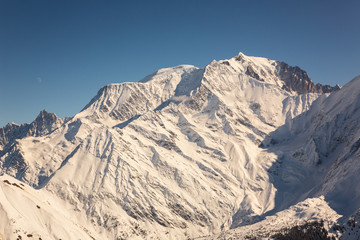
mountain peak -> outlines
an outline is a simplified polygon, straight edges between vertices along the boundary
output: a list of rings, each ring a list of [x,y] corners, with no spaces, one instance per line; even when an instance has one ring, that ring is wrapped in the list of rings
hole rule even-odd
[[[36,118],[35,121],[38,121],[42,119],[49,121],[51,121],[51,122],[58,118],[56,115],[57,114],[51,113],[49,112],[44,109],[41,111],[40,112]]]
[[[329,93],[338,90],[340,86],[335,86],[323,85],[319,83],[315,85],[313,81],[304,70],[297,66],[291,66],[286,63],[281,61],[271,60],[267,58],[261,57],[247,56],[240,51],[237,55],[231,58],[240,63],[245,67],[245,74],[257,80],[266,82],[266,75],[268,75],[269,70],[278,76],[276,77],[283,83],[279,83],[279,81],[275,81],[274,83],[280,86],[284,90],[290,92],[294,92],[299,94],[310,93]]]
[[[33,133],[37,136],[42,134],[44,130],[50,131],[51,125],[59,118],[53,113],[47,112],[46,110],[42,110],[37,117],[30,125],[30,129],[35,132]]]
[[[59,119],[54,113],[50,113],[45,110],[42,110],[33,122],[19,125],[20,124],[11,123],[7,124],[4,128],[0,128],[0,145],[5,145],[12,142],[16,139],[20,139],[29,136],[41,136],[48,133],[52,131],[55,127],[53,126]]]
[[[236,59],[238,61],[242,60],[246,58],[249,58],[251,56],[248,56],[241,52],[240,52],[232,58]]]

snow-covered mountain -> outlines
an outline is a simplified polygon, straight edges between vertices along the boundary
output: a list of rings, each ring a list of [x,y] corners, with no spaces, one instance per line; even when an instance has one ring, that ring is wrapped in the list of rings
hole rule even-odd
[[[261,221],[265,216],[289,209],[294,205],[312,196],[314,203],[322,204],[322,209],[329,209],[326,202],[340,214],[353,213],[359,206],[358,192],[353,195],[340,187],[345,183],[354,183],[357,179],[358,140],[356,111],[360,104],[356,90],[360,85],[359,79],[355,79],[343,88],[315,85],[305,72],[299,68],[290,66],[285,63],[258,57],[248,57],[241,53],[231,59],[212,62],[203,69],[188,65],[183,65],[159,70],[139,82],[114,84],[104,86],[82,111],[70,119],[60,119],[44,110],[33,123],[24,125],[10,124],[0,130],[0,168],[3,175],[1,189],[6,197],[0,199],[1,223],[0,233],[11,239],[20,235],[42,236],[46,239],[127,239],[131,238],[164,239],[183,239],[218,234],[227,230]],[[329,216],[335,222],[333,209],[316,216]],[[17,196],[21,204],[30,208],[18,208],[14,201]],[[32,207],[37,204],[47,204],[44,211]],[[345,197],[351,197],[346,206],[341,206]],[[339,192],[348,194],[342,199],[338,197]],[[27,219],[33,224],[25,224],[22,219]],[[345,177],[343,170],[350,167]],[[64,220],[68,225],[61,225]]]

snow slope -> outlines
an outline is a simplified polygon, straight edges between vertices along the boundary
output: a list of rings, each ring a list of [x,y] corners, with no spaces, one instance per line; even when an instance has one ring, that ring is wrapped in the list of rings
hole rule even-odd
[[[359,163],[360,151],[360,124],[359,120],[360,116],[360,77],[357,77],[340,89],[329,96],[320,97],[311,107],[309,111],[297,117],[270,135],[273,142],[279,143],[267,149],[272,152],[277,152],[281,159],[272,169],[274,174],[274,180],[276,188],[281,189],[278,199],[278,205],[279,209],[290,206],[295,202],[310,197],[324,195],[331,207],[341,214],[348,217],[360,208],[360,188],[356,186],[360,179],[360,167]],[[265,142],[269,142],[268,138]]]
[[[0,239],[15,239],[19,238],[32,237],[36,239],[90,239],[102,239],[98,234],[94,235],[94,230],[89,230],[81,225],[84,224],[90,225],[85,220],[74,216],[74,211],[66,212],[67,204],[54,196],[43,190],[36,190],[11,177],[5,175],[0,177],[0,209],[1,213],[0,224]]]
[[[139,82],[114,84],[103,87],[82,111],[70,119],[62,120],[50,131],[43,134],[22,134],[12,139],[5,134],[0,155],[1,170],[5,177],[10,175],[55,199],[66,202],[66,211],[78,218],[87,220],[81,222],[86,229],[95,229],[94,235],[99,234],[111,239],[147,238],[152,239],[181,239],[215,234],[228,229],[258,221],[260,216],[280,207],[278,189],[286,191],[286,186],[280,186],[270,173],[279,161],[279,152],[258,147],[266,143],[268,135],[284,124],[293,132],[293,118],[309,109],[313,102],[321,95],[319,102],[327,97],[312,87],[313,83],[301,69],[286,67],[288,74],[285,82],[280,62],[258,57],[248,57],[241,53],[231,59],[212,62],[202,69],[187,65],[159,70]],[[44,231],[16,222],[16,226],[35,232]],[[50,236],[57,236],[53,227],[44,230]],[[289,76],[296,76],[297,84],[289,85]],[[36,214],[22,210],[20,215],[26,216]],[[2,223],[11,224],[8,218],[1,218]],[[74,227],[76,234],[84,234],[78,228]],[[4,217],[11,210],[4,209]]]

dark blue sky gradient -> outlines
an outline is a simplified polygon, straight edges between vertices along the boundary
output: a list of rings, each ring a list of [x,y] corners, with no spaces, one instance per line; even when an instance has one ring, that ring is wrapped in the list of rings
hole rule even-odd
[[[11,121],[18,123],[31,122],[43,108],[61,117],[74,115],[86,105],[102,86],[112,82],[137,81],[160,68],[186,64],[203,67],[214,59],[218,60],[230,58],[240,51],[251,56],[261,56],[297,65],[306,70],[314,82],[334,85],[338,83],[342,85],[360,73],[360,1],[307,0],[297,1],[268,0],[258,1],[215,1],[207,0],[179,1],[150,1],[32,0],[0,0],[0,127]]]

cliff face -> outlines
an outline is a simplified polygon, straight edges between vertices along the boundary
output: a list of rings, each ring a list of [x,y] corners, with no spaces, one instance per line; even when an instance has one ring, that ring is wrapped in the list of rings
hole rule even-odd
[[[300,68],[296,66],[294,67],[290,66],[284,62],[278,62],[278,71],[279,77],[285,84],[283,87],[284,90],[290,91],[294,91],[300,94],[309,93],[329,93],[340,89],[339,85],[332,87],[328,85],[317,84],[315,85],[306,72]]]
[[[6,145],[9,141],[9,139],[14,139],[19,138],[21,130],[20,130],[23,125],[18,125],[13,123],[9,123],[4,127],[0,129],[0,144],[1,146]]]

